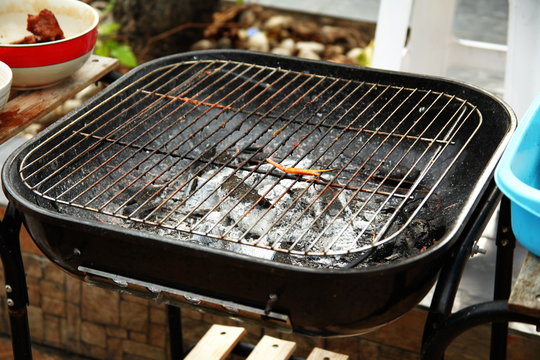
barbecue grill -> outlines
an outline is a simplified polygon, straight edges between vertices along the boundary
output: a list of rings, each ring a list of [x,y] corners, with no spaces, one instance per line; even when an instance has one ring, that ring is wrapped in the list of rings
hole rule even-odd
[[[494,167],[516,123],[507,105],[477,88],[448,80],[238,51],[205,51],[170,56],[144,64],[124,76],[12,154],[2,171],[3,186],[11,204],[20,212],[34,241],[52,261],[83,280],[161,301],[260,322],[268,326],[310,335],[350,335],[369,331],[399,317],[418,303],[431,288],[450,248],[459,240],[490,183]]]

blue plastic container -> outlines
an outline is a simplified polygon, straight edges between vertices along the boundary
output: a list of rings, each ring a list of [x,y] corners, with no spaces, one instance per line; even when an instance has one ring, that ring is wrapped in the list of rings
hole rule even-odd
[[[495,179],[498,186],[501,190],[511,201],[512,229],[519,242],[535,255],[540,256],[540,96],[538,96],[532,104],[519,124],[517,129],[504,152],[495,172]]]

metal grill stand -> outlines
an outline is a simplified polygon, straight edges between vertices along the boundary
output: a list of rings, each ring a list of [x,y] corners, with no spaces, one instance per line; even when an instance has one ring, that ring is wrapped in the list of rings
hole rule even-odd
[[[27,313],[28,299],[28,294],[24,268],[20,247],[19,238],[19,233],[21,226],[21,218],[19,214],[11,204],[9,204],[2,222],[0,232],[0,257],[2,261],[4,270],[5,286],[9,316],[11,328],[13,353],[15,359],[31,359],[31,344]]]
[[[452,258],[441,271],[425,325],[421,354],[421,358],[425,360],[439,360],[443,358],[445,349],[449,346],[456,337],[468,330],[481,324],[492,323],[490,354],[490,360],[506,360],[508,326],[508,322],[520,322],[540,326],[540,319],[513,311],[508,308],[508,301],[511,289],[513,257],[516,240],[511,231],[510,203],[509,199],[503,196],[501,202],[497,231],[497,256],[495,268],[495,276],[493,301],[472,305],[452,314],[451,311],[461,276],[467,260],[473,248],[475,239],[473,234],[482,231],[491,215],[485,207],[479,211],[473,223],[464,233],[468,235],[462,247],[455,249]],[[496,204],[502,195],[495,188],[485,199],[486,203]]]

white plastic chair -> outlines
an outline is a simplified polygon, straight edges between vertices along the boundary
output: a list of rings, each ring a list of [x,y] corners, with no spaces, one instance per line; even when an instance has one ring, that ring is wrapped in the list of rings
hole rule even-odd
[[[505,100],[511,105],[519,119],[523,116],[534,99],[540,92],[540,1],[536,0],[509,0],[508,52],[506,61],[505,92]]]
[[[504,45],[459,39],[452,34],[456,0],[437,1],[425,0],[381,0],[375,37],[375,46],[372,67],[413,72],[447,77],[449,68],[453,66],[462,66],[493,71],[504,74],[504,98],[511,105],[519,119],[540,89],[540,0],[509,0],[508,45]],[[405,48],[405,43],[409,26],[410,30],[409,42]]]

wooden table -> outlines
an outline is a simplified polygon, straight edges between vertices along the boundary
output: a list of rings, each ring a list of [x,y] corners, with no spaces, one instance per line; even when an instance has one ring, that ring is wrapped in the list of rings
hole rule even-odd
[[[38,90],[28,91],[17,91],[12,89],[9,102],[0,110],[0,145],[23,130],[31,124],[39,120],[44,116],[85,88],[102,78],[106,74],[114,70],[119,66],[119,62],[115,59],[92,55],[82,68],[69,77],[52,87]]]
[[[512,290],[508,303],[511,310],[531,316],[540,318],[540,258],[529,252],[521,268],[520,272]]]

